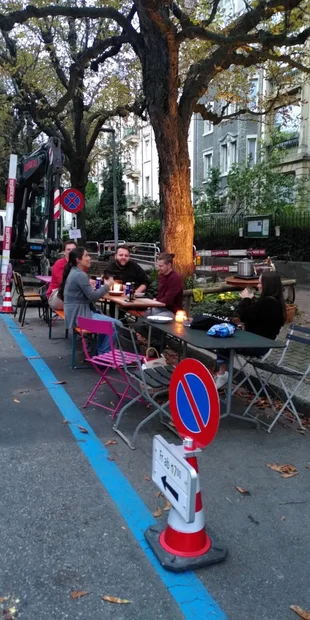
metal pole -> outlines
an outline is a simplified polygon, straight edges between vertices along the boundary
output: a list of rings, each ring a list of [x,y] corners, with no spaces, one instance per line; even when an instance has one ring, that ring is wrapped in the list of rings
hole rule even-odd
[[[115,130],[112,128],[102,127],[100,131],[112,134],[112,159],[113,173],[112,177],[113,191],[113,219],[114,235],[115,249],[118,244],[118,215],[117,192],[117,185],[116,162],[116,145]]]
[[[116,159],[116,149],[115,130],[112,130],[112,154],[113,176],[113,210],[114,232],[114,237],[115,249],[118,244],[118,217],[117,194],[117,182]]]
[[[7,192],[7,198],[5,216],[5,224],[3,240],[2,260],[1,267],[1,278],[0,293],[5,294],[8,270],[9,272],[10,255],[12,236],[12,232],[14,209],[15,192],[17,172],[17,155],[11,153],[9,163],[9,170]]]

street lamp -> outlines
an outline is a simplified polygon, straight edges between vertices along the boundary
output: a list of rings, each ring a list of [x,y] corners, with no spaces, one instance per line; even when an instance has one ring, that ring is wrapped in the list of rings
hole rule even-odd
[[[116,148],[115,129],[107,127],[102,127],[100,131],[103,132],[110,133],[112,136],[112,157],[113,175],[112,179],[113,183],[113,218],[114,232],[114,236],[115,250],[118,244],[118,219],[117,196],[117,186],[116,163]]]

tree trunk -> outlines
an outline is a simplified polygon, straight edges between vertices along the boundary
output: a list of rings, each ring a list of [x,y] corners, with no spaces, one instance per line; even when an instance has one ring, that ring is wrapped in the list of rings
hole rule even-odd
[[[89,168],[89,164],[86,160],[81,162],[70,162],[70,177],[71,187],[72,187],[80,191],[85,198],[85,193],[86,187],[88,180]],[[86,240],[85,221],[85,205],[84,208],[78,213],[77,217],[77,221],[78,227],[81,231],[82,237],[79,244],[84,244]]]
[[[177,270],[183,278],[193,274],[193,253],[194,219],[190,188],[190,165],[187,140],[187,131],[184,132],[178,120],[166,118],[158,119],[152,122],[157,145],[159,160],[159,181],[162,228],[162,240],[165,251],[176,254],[174,263]]]

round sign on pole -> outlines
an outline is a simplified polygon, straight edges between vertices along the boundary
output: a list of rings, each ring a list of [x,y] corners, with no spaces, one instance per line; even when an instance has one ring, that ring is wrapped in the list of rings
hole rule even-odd
[[[70,188],[63,191],[61,195],[61,205],[67,212],[72,213],[77,213],[83,209],[84,205],[84,197],[82,193],[78,190],[74,188]]]
[[[175,426],[182,438],[189,437],[194,440],[195,447],[206,447],[214,438],[218,429],[220,418],[220,405],[218,392],[211,374],[207,369],[200,361],[193,359],[185,359],[176,368],[172,375],[169,389],[170,409]]]

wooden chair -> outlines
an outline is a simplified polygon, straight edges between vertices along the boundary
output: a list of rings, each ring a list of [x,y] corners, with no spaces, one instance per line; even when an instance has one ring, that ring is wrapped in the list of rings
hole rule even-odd
[[[15,286],[17,297],[15,312],[14,316],[16,316],[19,306],[20,308],[19,321],[23,327],[26,315],[27,309],[30,303],[33,306],[38,308],[39,314],[40,319],[41,317],[41,309],[44,315],[45,309],[40,294],[36,293],[25,293],[22,278],[20,274],[16,272],[13,272],[13,278]]]

